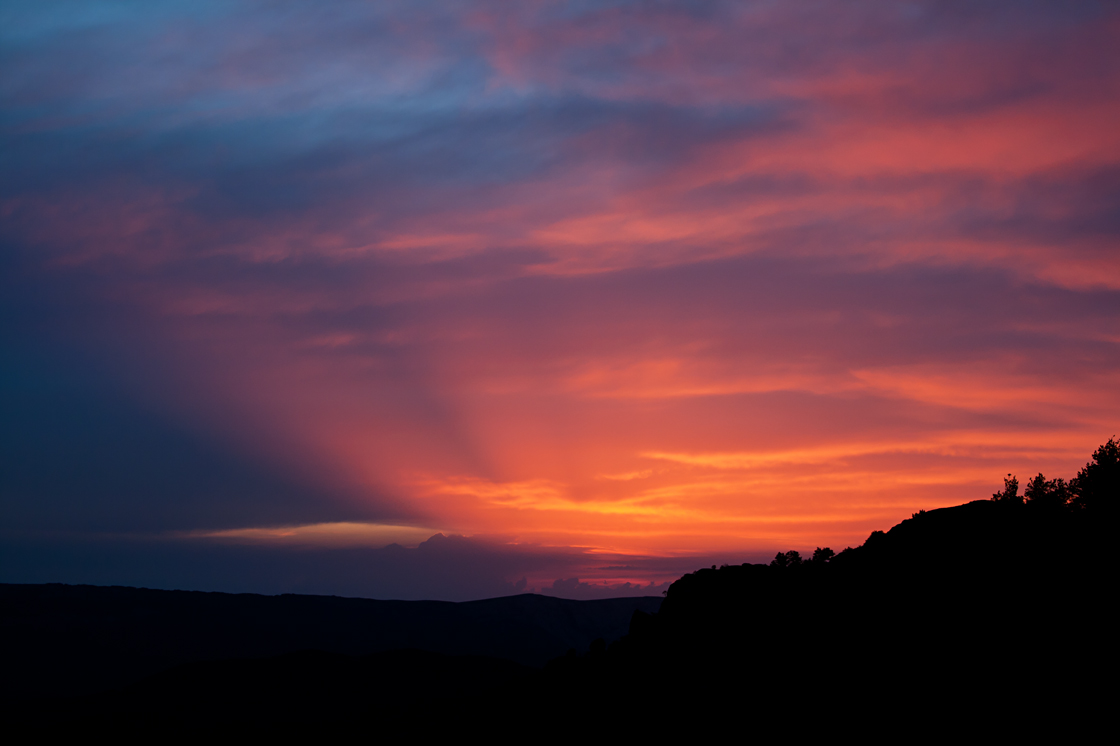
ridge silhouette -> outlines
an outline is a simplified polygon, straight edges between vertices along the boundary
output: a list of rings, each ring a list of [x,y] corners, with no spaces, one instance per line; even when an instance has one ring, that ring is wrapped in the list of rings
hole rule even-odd
[[[840,551],[819,547],[807,558],[795,550],[779,552],[770,564],[723,565],[690,573],[672,584],[658,610],[634,605],[626,634],[610,644],[602,636],[536,668],[536,661],[413,649],[363,653],[304,650],[256,658],[229,656],[224,660],[194,660],[116,690],[83,697],[40,700],[16,715],[80,724],[99,723],[142,729],[176,723],[202,728],[233,722],[256,727],[358,728],[377,722],[380,734],[411,735],[420,722],[425,731],[452,734],[467,728],[520,736],[546,722],[553,732],[575,735],[589,732],[629,736],[635,733],[726,736],[729,726],[780,736],[889,732],[900,738],[935,732],[997,737],[1023,733],[1076,737],[1111,713],[1111,689],[1098,681],[1111,672],[1115,574],[1113,517],[1120,499],[1120,448],[1114,437],[1068,482],[1036,475],[1020,497],[1014,475],[989,499],[915,514],[887,531],[874,531],[861,546]],[[475,618],[476,627],[456,633],[503,632],[501,613]],[[524,595],[476,604],[539,604]],[[191,603],[223,594],[182,594]],[[126,595],[134,589],[108,589]]]
[[[655,611],[663,601],[659,596],[579,601],[529,594],[461,603],[434,601],[395,601],[289,594],[274,596],[64,585],[0,585],[0,648],[5,664],[2,701],[25,699],[30,696],[66,697],[118,688],[175,666],[221,660],[265,658],[310,650],[355,657],[416,648],[448,656],[471,656],[506,659],[522,666],[539,667],[570,648],[586,649],[592,640],[602,637],[614,640],[626,633],[633,610]]]

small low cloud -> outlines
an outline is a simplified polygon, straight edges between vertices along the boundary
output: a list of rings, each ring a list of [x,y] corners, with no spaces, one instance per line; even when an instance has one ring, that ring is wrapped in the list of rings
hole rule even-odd
[[[300,545],[326,547],[364,546],[369,547],[381,547],[393,544],[415,547],[433,534],[433,530],[429,528],[365,522],[331,522],[302,525],[271,527],[257,527],[209,531],[191,532],[190,537],[221,539],[235,541],[295,546]]]
[[[632,596],[651,596],[660,595],[667,590],[671,583],[667,581],[658,584],[652,581],[645,585],[638,583],[626,582],[613,584],[582,582],[576,577],[565,579],[557,579],[548,587],[542,589],[542,594],[566,598],[585,600]]]

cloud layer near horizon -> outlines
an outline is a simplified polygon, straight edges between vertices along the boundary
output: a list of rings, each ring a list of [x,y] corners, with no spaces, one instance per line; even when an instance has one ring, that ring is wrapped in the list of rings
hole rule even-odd
[[[852,544],[918,510],[988,496],[1006,471],[1070,476],[1120,420],[1120,15],[1107,3],[447,3],[62,3],[8,3],[0,11],[0,290],[5,458],[0,505],[9,535],[170,535],[364,523],[472,535],[510,546],[580,548],[562,578],[598,566],[582,553],[708,558]],[[602,583],[661,582],[670,576],[632,565]]]

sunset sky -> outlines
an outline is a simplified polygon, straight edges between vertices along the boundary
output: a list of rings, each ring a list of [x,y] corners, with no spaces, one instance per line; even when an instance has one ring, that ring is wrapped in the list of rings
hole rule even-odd
[[[989,497],[1007,473],[1071,477],[1120,424],[1120,8],[1112,2],[205,2],[2,2],[0,25],[0,580],[459,600],[532,590],[576,597],[647,593],[702,565],[768,560],[778,550],[853,546],[918,511]]]

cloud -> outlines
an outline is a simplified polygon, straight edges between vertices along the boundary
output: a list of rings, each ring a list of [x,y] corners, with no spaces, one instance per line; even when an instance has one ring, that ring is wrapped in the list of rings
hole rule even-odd
[[[655,596],[660,595],[669,588],[670,582],[656,584],[652,581],[645,585],[627,582],[619,584],[594,584],[586,582],[580,582],[577,577],[567,579],[557,579],[547,588],[541,590],[543,594],[582,600],[589,600],[599,598],[613,598],[627,596]]]

